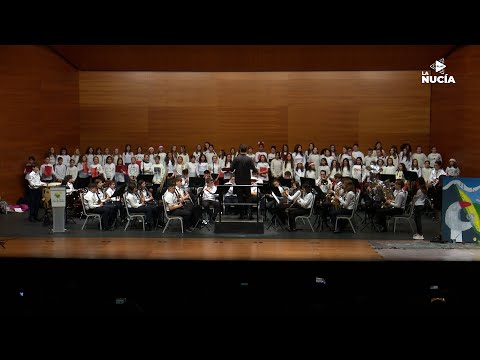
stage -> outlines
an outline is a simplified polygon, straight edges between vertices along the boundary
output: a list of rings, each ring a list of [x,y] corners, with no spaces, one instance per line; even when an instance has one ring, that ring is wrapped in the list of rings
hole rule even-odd
[[[411,240],[407,226],[400,226],[396,233],[350,232],[334,234],[330,231],[312,232],[299,223],[301,230],[293,233],[270,229],[262,235],[220,235],[206,228],[182,235],[175,226],[163,235],[161,228],[154,231],[144,232],[139,228],[101,232],[92,224],[82,231],[80,221],[67,225],[69,232],[50,234],[48,226],[27,222],[22,213],[0,216],[0,227],[4,248],[0,247],[0,270],[4,276],[0,294],[0,314],[83,315],[123,314],[166,315],[379,315],[435,314],[446,311],[450,314],[469,314],[478,293],[477,279],[480,274],[480,250],[477,244],[432,243],[428,241],[438,224],[430,219],[425,220],[426,241]],[[436,298],[446,300],[434,305],[431,301]]]

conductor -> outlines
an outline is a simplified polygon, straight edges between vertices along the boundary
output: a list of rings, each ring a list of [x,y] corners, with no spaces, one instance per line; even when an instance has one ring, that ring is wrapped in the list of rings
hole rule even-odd
[[[257,170],[252,159],[246,155],[247,149],[247,145],[241,144],[239,148],[240,153],[233,161],[231,167],[235,175],[235,180],[237,185],[251,185],[251,171]],[[250,187],[243,186],[237,188],[237,195],[239,203],[246,203],[248,198],[250,194]],[[240,218],[245,218],[245,206],[240,206]]]

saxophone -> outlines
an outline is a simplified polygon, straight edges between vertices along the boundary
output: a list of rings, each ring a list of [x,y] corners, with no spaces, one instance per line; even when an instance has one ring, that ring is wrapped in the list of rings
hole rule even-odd
[[[394,200],[394,196],[389,182],[385,182],[387,183],[382,187],[383,192],[383,196],[385,203],[384,201],[381,207],[381,208],[385,208],[386,207],[385,202],[388,201],[392,201]]]
[[[341,208],[341,204],[339,200],[335,197],[333,197],[332,201],[331,199],[332,207],[333,205],[335,209],[338,210]],[[334,196],[336,196],[341,197],[340,192],[343,188],[343,184],[344,183],[340,184],[334,192]]]

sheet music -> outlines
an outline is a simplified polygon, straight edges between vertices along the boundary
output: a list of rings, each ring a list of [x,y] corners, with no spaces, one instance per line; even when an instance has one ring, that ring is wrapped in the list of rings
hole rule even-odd
[[[280,201],[278,197],[277,197],[273,191],[271,192],[273,193],[271,193],[274,198],[279,205]]]

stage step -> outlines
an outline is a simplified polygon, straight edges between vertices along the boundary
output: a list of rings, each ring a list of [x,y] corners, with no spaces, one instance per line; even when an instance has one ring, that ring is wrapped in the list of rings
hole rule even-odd
[[[215,227],[214,232],[219,234],[223,233],[225,234],[229,233],[240,234],[264,234],[264,227],[263,218],[261,215],[258,222],[254,215],[254,220],[243,219],[239,219],[239,215],[222,215],[222,221],[220,222],[218,216],[215,222]]]

